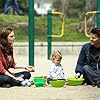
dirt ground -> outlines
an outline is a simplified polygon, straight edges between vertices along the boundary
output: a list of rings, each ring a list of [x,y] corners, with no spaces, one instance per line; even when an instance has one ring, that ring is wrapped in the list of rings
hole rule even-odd
[[[20,87],[4,88],[0,88],[0,100],[100,100],[100,89],[96,87],[88,86],[68,86],[60,88],[50,87],[46,86],[48,87],[38,87],[32,86],[30,87]]]
[[[100,100],[100,88],[89,86],[67,86],[60,88],[56,88],[48,86],[44,87],[35,87],[34,85],[30,87],[18,87],[4,88],[0,88],[0,100]],[[35,68],[36,72],[32,74],[31,80],[32,80],[34,76],[48,75],[46,74],[48,74],[49,64],[50,60],[49,62],[46,57],[39,56],[41,57],[36,57],[35,60]],[[66,78],[69,77],[73,77],[74,75],[74,71],[76,63],[77,57],[76,55],[66,55],[68,56],[64,56],[62,60],[62,64],[65,72]],[[23,56],[16,56],[15,60],[19,63],[24,64],[28,64],[28,60],[26,59],[29,59],[25,56],[21,57]]]

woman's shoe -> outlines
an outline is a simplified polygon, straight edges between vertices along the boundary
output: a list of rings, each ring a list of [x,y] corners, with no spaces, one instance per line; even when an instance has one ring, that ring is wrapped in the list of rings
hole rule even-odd
[[[2,88],[10,88],[12,86],[9,84],[4,84],[3,83]]]

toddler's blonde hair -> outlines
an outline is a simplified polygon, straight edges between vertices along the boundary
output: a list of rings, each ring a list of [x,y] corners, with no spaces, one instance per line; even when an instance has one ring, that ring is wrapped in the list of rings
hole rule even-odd
[[[54,60],[55,58],[62,59],[62,55],[60,51],[56,50],[54,51],[53,52],[51,56],[51,60]]]

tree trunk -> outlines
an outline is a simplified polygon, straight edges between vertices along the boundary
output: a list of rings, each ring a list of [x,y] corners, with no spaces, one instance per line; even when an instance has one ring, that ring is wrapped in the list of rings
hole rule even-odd
[[[65,12],[69,12],[66,10],[68,10],[69,0],[61,0],[62,4],[62,11],[65,15],[65,17],[67,17],[67,13]]]
[[[96,27],[96,14],[88,14],[87,17],[87,32],[90,32],[92,28]],[[96,0],[86,0],[85,11],[85,12],[94,11],[96,10]],[[85,26],[84,28],[85,22],[83,21],[79,24],[78,28],[79,32],[85,33],[84,32],[85,28],[84,30]]]

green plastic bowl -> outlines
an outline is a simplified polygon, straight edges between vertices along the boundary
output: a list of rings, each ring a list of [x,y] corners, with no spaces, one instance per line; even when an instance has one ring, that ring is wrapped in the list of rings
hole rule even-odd
[[[64,86],[66,81],[64,80],[54,80],[50,81],[51,86],[54,87],[63,87]]]
[[[46,80],[47,79],[43,78],[38,77],[40,78],[37,77],[33,79],[33,81],[36,87],[44,87],[46,84]]]
[[[84,80],[83,78],[68,78],[67,81],[68,79],[68,84],[72,86],[75,86],[82,85],[82,84]]]

